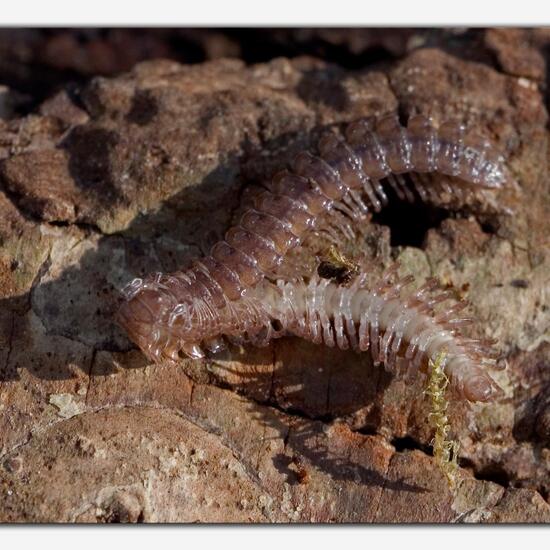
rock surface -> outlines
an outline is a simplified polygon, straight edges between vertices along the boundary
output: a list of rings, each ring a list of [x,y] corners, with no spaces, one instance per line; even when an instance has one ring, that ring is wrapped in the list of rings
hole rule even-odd
[[[60,90],[30,113],[0,123],[0,522],[50,522],[550,522],[550,362],[548,128],[542,83],[546,77],[542,33],[524,35],[512,29],[486,32],[483,43],[497,58],[462,59],[439,48],[411,48],[392,41],[392,61],[355,70],[307,57],[250,65],[238,60],[222,60],[190,66],[162,60],[139,63],[126,75],[93,78],[77,96]],[[519,184],[486,201],[431,206],[394,204],[365,227],[362,239],[345,251],[369,263],[377,275],[395,259],[420,282],[432,274],[464,291],[479,322],[473,333],[497,338],[509,369],[495,374],[506,393],[499,403],[481,406],[450,405],[452,428],[460,446],[461,484],[453,495],[430,453],[429,407],[421,384],[407,385],[372,365],[369,358],[285,338],[264,349],[232,348],[206,361],[182,361],[178,366],[150,365],[112,321],[120,288],[130,279],[156,270],[171,271],[197,256],[230,225],[250,188],[282,166],[297,151],[311,146],[321,131],[361,117],[396,112],[405,117],[415,113],[462,120],[494,141],[503,151]],[[511,42],[526,45],[511,58],[505,52]]]

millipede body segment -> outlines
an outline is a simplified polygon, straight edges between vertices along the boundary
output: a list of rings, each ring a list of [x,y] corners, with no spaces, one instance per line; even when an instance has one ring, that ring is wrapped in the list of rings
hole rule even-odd
[[[255,198],[255,203],[212,249],[209,255],[195,262],[190,269],[169,275],[159,273],[130,283],[124,291],[125,300],[118,314],[118,320],[134,341],[151,359],[175,358],[182,352],[192,357],[202,357],[204,346],[215,351],[222,334],[233,338],[260,333],[272,321],[275,304],[270,305],[269,296],[276,297],[263,282],[272,280],[285,255],[313,231],[321,232],[330,226],[332,220],[348,219],[351,223],[364,223],[367,211],[379,211],[387,201],[386,186],[391,186],[399,197],[411,200],[415,197],[411,187],[422,200],[431,201],[443,190],[461,198],[474,192],[501,187],[509,179],[503,158],[494,151],[489,142],[467,132],[459,125],[447,122],[436,129],[426,117],[416,116],[403,128],[395,117],[384,118],[375,124],[365,120],[349,124],[345,140],[329,133],[319,142],[319,156],[303,152],[297,156],[289,169],[275,175],[268,189]],[[469,364],[448,327],[435,339],[424,342],[430,327],[421,323],[407,323],[398,315],[397,329],[404,323],[402,338],[418,344],[405,351],[403,358],[411,364],[409,371],[420,368],[417,349],[431,353],[431,347],[449,346],[446,371],[457,381],[456,388],[467,398],[487,398],[489,390],[468,393],[457,372]],[[361,308],[350,304],[346,312],[347,336],[343,337],[334,326],[341,343],[362,350],[368,337],[374,358],[392,364],[399,356],[400,344],[384,342],[378,342],[375,328],[369,336],[352,331],[350,323],[361,327]],[[455,177],[456,185],[437,181],[429,182],[421,176],[427,173],[436,173]],[[316,332],[301,332],[291,322],[285,328],[298,335],[317,341],[319,337]],[[351,287],[359,291],[362,279],[358,278]],[[380,356],[376,351],[379,344],[384,345],[384,354]],[[330,292],[331,287],[318,283],[323,292]],[[411,173],[410,185],[401,175],[405,173]],[[282,288],[283,301],[291,290]],[[473,353],[475,345],[470,342],[468,349]],[[366,311],[373,312],[370,301]],[[348,291],[341,290],[347,297],[351,296]]]
[[[391,374],[410,380],[427,371],[428,363],[444,355],[443,369],[449,380],[450,387],[459,398],[475,401],[489,401],[501,395],[501,390],[486,371],[488,367],[496,368],[496,354],[491,341],[468,338],[463,333],[463,328],[471,324],[474,320],[461,314],[468,304],[464,301],[455,301],[451,290],[443,290],[435,279],[430,279],[416,291],[404,296],[402,290],[413,282],[413,276],[397,277],[398,264],[394,264],[385,274],[379,283],[367,289],[365,273],[360,274],[348,285],[342,285],[314,276],[307,281],[279,281],[275,283],[265,281],[249,293],[264,309],[270,322],[256,333],[247,334],[248,340],[256,344],[262,344],[272,338],[285,334],[295,335],[315,343],[343,349],[350,348],[360,352],[369,351],[376,365],[382,363]]]

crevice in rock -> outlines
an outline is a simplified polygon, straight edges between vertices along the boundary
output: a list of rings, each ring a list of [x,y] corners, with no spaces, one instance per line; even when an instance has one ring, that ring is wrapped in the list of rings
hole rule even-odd
[[[88,381],[86,387],[86,391],[84,399],[84,403],[88,406],[88,400],[93,380],[93,370],[97,353],[97,350],[93,349],[92,348],[92,352],[90,362],[90,366],[88,372]]]
[[[410,436],[406,436],[400,437],[393,438],[390,442],[398,453],[404,452],[410,450],[418,450],[429,456],[433,456],[433,454],[430,446],[421,443]]]
[[[366,425],[356,430],[351,430],[362,435],[369,436],[379,435],[378,431],[376,427],[372,425]]]
[[[35,220],[39,223],[45,223],[52,226],[57,227],[63,228],[68,227],[76,227],[88,233],[95,233],[100,235],[104,235],[100,227],[92,223],[79,221],[66,221],[58,220],[46,221],[39,219]]]
[[[398,199],[390,189],[388,193],[389,203],[380,212],[373,215],[372,222],[386,226],[390,228],[390,243],[392,247],[403,246],[422,248],[427,233],[430,229],[439,227],[442,221],[451,216],[451,211],[427,204],[419,200],[412,203]]]
[[[474,469],[474,477],[479,480],[489,481],[497,484],[505,488],[511,487],[511,480],[508,474],[500,465],[496,464],[492,464],[484,467],[476,471]]]
[[[6,183],[4,177],[0,170],[0,192],[3,192],[6,197],[23,218],[29,222],[36,224],[43,224],[61,228],[74,226],[89,233],[94,233],[104,235],[101,229],[96,225],[92,223],[80,221],[56,220],[46,220],[35,213],[32,209],[25,206],[23,196],[16,192],[12,191]]]
[[[489,218],[482,220],[478,220],[481,229],[485,234],[490,235],[496,235],[498,231],[500,224],[496,218]]]
[[[16,313],[12,312],[11,318],[10,331],[8,342],[8,346],[5,363],[3,370],[0,370],[0,387],[4,379],[8,378],[8,372],[9,366],[13,345],[13,340],[15,333],[15,317]]]

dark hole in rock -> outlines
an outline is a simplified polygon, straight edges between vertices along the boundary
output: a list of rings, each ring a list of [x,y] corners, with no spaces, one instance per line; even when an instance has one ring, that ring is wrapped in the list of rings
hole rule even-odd
[[[458,457],[458,464],[461,468],[473,471],[475,466],[473,461],[465,457]]]
[[[474,473],[474,477],[479,480],[490,481],[495,483],[504,487],[510,487],[510,478],[507,472],[500,466],[495,464],[496,465],[489,465]]]
[[[489,235],[493,235],[497,233],[498,228],[496,220],[486,220],[488,221],[483,221],[479,224],[481,228],[484,233]]]
[[[368,436],[369,435],[374,435],[378,434],[376,426],[368,424],[364,426],[357,430],[357,433]]]
[[[537,489],[539,493],[543,498],[545,500],[548,502],[550,502],[550,494],[549,490],[545,487],[543,486],[541,486]]]
[[[423,444],[413,438],[409,436],[405,436],[400,438],[395,438],[391,440],[391,444],[396,448],[396,452],[402,452],[406,450],[419,450],[427,454],[431,455],[432,451],[430,446]]]
[[[374,213],[372,221],[380,225],[384,225],[390,227],[390,246],[409,246],[422,248],[428,230],[439,227],[442,221],[450,217],[449,211],[424,203],[417,198],[413,203],[398,199],[391,189],[386,188],[389,202],[379,213]]]

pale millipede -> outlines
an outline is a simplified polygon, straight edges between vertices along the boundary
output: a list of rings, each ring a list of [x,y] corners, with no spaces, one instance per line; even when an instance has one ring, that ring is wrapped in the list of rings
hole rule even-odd
[[[459,313],[468,306],[466,301],[454,301],[454,291],[442,289],[435,279],[429,279],[416,291],[404,297],[402,290],[414,281],[411,275],[401,278],[397,274],[398,265],[394,264],[384,275],[379,283],[369,288],[365,287],[366,273],[358,274],[349,285],[339,285],[327,279],[320,279],[316,274],[307,281],[265,281],[247,293],[249,299],[257,301],[257,307],[261,305],[269,322],[255,333],[248,333],[244,340],[257,345],[265,344],[271,339],[287,334],[298,336],[314,343],[362,352],[369,350],[375,364],[383,363],[386,370],[397,376],[410,380],[426,372],[429,360],[445,354],[444,371],[449,380],[449,386],[457,397],[471,401],[485,402],[501,396],[503,392],[486,371],[487,367],[498,368],[497,353],[490,340],[467,338],[462,329],[474,320]]]
[[[311,231],[320,231],[329,226],[331,216],[336,213],[338,221],[347,216],[352,222],[363,219],[368,208],[378,211],[388,201],[383,183],[392,186],[399,197],[412,200],[413,194],[402,174],[412,173],[412,187],[422,200],[431,200],[444,190],[460,198],[478,190],[500,188],[509,178],[504,160],[484,138],[466,132],[460,124],[446,122],[436,129],[426,117],[416,116],[410,119],[407,128],[401,126],[396,117],[387,117],[373,124],[365,119],[347,126],[344,140],[328,133],[319,143],[319,156],[300,152],[289,169],[274,176],[269,189],[257,196],[253,207],[246,211],[238,223],[227,232],[225,238],[213,246],[209,255],[195,262],[190,269],[169,275],[158,273],[143,279],[134,279],[123,291],[125,299],[117,315],[118,322],[124,327],[133,341],[153,360],[174,359],[182,352],[191,357],[203,357],[203,346],[215,348],[219,335],[237,337],[265,326],[269,316],[258,297],[248,296],[250,290],[267,277],[273,277],[288,251],[300,244]],[[439,181],[430,183],[421,176],[426,173],[436,173],[455,177],[455,185]]]

